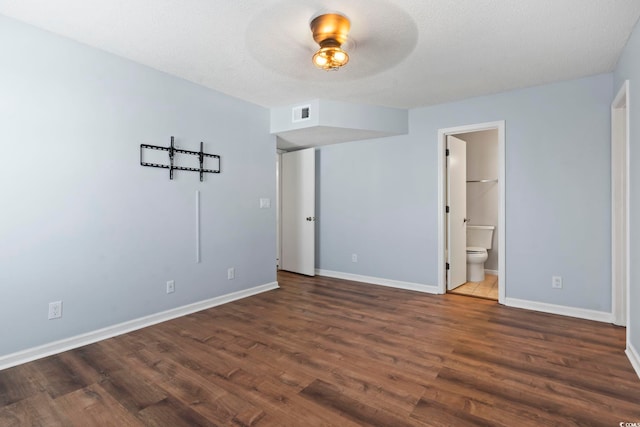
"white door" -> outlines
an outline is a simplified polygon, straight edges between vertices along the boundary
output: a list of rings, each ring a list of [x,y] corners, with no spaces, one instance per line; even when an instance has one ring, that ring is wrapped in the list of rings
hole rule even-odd
[[[447,221],[447,262],[449,266],[447,277],[447,289],[452,290],[466,282],[466,165],[466,142],[449,134],[447,138],[447,204],[448,208]]]
[[[315,156],[315,148],[296,151],[282,154],[282,174],[281,178],[282,188],[281,216],[282,252],[281,269],[310,276],[315,275]]]

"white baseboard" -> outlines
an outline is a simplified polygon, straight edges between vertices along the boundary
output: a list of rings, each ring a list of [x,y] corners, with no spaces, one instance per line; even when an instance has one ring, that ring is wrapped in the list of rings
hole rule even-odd
[[[275,289],[279,288],[277,281],[262,285],[190,304],[150,315],[79,335],[6,355],[0,357],[0,370],[66,351],[116,336],[199,311],[217,306]]]
[[[609,323],[613,323],[613,316],[611,313],[579,308],[532,301],[506,297],[504,302],[506,306],[521,308],[555,314],[572,317]]]
[[[490,274],[492,275],[499,276],[499,274],[498,270],[493,270],[485,269],[485,274]]]
[[[639,378],[640,378],[640,353],[634,348],[632,344],[628,342],[627,344],[627,348],[625,352]]]
[[[374,277],[365,276],[328,270],[316,269],[315,272],[317,275],[349,280],[390,287],[427,293],[434,294],[440,294],[438,286],[419,284],[410,282],[406,282]]]

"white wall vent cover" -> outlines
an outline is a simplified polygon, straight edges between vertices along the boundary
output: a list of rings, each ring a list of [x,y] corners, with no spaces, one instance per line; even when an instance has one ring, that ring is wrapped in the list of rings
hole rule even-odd
[[[293,123],[308,120],[310,119],[310,105],[304,105],[302,106],[294,107],[292,111],[293,112],[292,121]]]

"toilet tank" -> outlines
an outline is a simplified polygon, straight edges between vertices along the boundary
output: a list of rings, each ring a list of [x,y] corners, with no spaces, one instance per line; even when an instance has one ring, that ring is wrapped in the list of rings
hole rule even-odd
[[[493,234],[495,229],[495,226],[481,225],[467,225],[466,229],[467,239],[467,247],[480,247],[488,249],[491,249],[492,245]]]

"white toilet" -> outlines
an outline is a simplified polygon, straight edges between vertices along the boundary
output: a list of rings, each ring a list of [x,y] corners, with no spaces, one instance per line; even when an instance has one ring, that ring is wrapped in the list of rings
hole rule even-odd
[[[492,246],[493,233],[495,228],[494,226],[487,226],[479,225],[475,226],[467,225],[467,246],[466,250],[467,254],[467,282],[482,282],[485,278],[485,273],[484,264],[488,257],[488,251]]]

